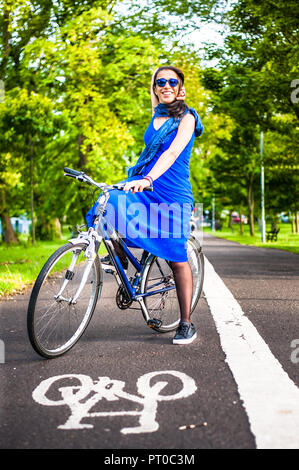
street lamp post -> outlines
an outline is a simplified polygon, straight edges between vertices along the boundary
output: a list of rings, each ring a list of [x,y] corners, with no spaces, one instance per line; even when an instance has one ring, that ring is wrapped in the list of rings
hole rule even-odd
[[[216,231],[215,230],[215,195],[213,195],[212,200],[212,232]]]
[[[261,239],[262,243],[265,243],[265,215],[264,194],[264,176],[263,155],[263,131],[261,131],[260,134],[260,145],[261,165]]]

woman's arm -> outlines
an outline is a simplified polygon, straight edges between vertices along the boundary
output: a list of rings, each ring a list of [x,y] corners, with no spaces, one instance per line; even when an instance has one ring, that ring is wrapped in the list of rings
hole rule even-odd
[[[160,177],[163,173],[169,169],[176,159],[181,153],[189,142],[191,138],[194,131],[195,125],[195,119],[192,114],[188,113],[182,119],[179,125],[177,134],[175,138],[168,149],[162,154],[154,166],[148,174],[153,180],[155,180]]]
[[[153,180],[153,181],[157,179],[165,172],[169,169],[176,159],[181,153],[189,142],[191,138],[194,131],[195,125],[195,119],[192,114],[188,113],[182,119],[179,125],[177,134],[175,138],[168,149],[160,156],[158,160],[154,166],[148,174]],[[133,193],[143,191],[144,188],[150,185],[149,181],[142,179],[136,180],[126,183],[125,188],[126,193],[131,189]]]

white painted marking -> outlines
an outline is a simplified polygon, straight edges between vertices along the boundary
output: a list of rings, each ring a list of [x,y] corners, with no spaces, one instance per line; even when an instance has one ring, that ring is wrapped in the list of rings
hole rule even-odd
[[[204,292],[219,334],[222,348],[226,356],[226,360],[234,377],[250,423],[251,430],[255,437],[257,449],[299,449],[299,389],[289,377],[250,321],[244,314],[240,306],[222,280],[217,274],[209,261],[205,257],[205,269]]]
[[[131,434],[148,433],[156,431],[159,427],[156,417],[158,402],[163,401],[175,400],[187,397],[195,392],[197,388],[193,379],[184,373],[170,370],[171,371],[158,371],[145,374],[137,380],[137,396],[124,392],[125,382],[117,380],[112,380],[108,377],[100,377],[95,382],[89,376],[81,374],[68,374],[51,377],[41,382],[32,393],[33,398],[37,403],[47,406],[58,406],[67,405],[71,413],[65,424],[57,426],[60,429],[88,429],[93,428],[93,424],[82,423],[83,418],[126,416],[134,416],[139,417],[139,426],[124,428],[120,431],[124,434]],[[91,412],[91,409],[103,399],[110,401],[116,401],[123,399],[131,401],[144,408],[138,411],[119,411]],[[181,381],[182,387],[178,392],[172,395],[159,394],[169,382],[163,381],[157,382],[153,385],[150,384],[151,379],[160,375],[168,375],[176,377]],[[75,385],[59,387],[58,392],[62,399],[54,400],[48,396],[50,388],[53,392],[57,386],[56,382],[64,379],[70,379],[76,383]]]

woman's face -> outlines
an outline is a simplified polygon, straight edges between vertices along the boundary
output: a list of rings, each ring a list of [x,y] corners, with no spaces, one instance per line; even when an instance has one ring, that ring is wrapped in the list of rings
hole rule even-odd
[[[179,92],[179,84],[174,87],[171,87],[167,81],[164,87],[159,87],[156,82],[155,85],[155,92],[158,98],[159,102],[160,103],[169,104],[173,102],[176,98]],[[178,76],[174,71],[165,69],[167,70],[165,70],[159,71],[156,77],[156,80],[159,79],[163,78],[168,80],[172,78],[179,80]]]

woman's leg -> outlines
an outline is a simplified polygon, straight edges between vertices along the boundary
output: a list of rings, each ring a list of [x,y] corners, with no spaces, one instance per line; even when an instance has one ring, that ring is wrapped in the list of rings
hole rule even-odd
[[[180,307],[181,321],[191,323],[190,318],[191,303],[192,301],[193,287],[192,272],[188,261],[186,262],[170,262],[174,277],[177,291],[178,299]]]
[[[111,241],[116,253],[120,260],[122,265],[125,270],[128,269],[128,260],[121,246],[115,241],[111,239]],[[112,261],[110,256],[109,254],[101,258],[101,262],[104,264],[112,265]]]
[[[126,262],[127,260],[126,256],[120,244],[116,241],[112,239],[111,240],[111,241],[116,252],[116,253],[122,262]]]

